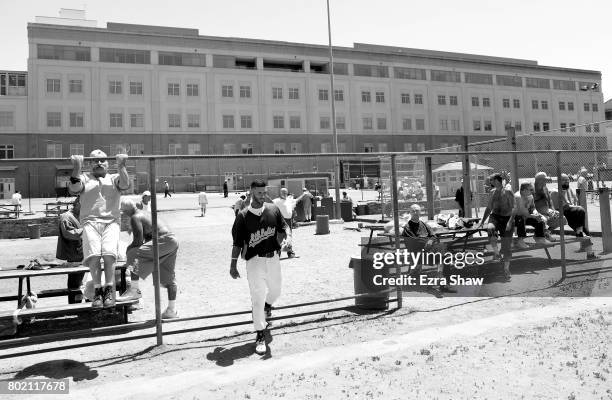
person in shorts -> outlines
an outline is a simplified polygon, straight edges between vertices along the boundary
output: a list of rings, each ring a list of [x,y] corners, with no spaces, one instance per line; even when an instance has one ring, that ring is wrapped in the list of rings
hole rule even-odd
[[[128,157],[125,153],[116,155],[118,174],[109,174],[107,156],[103,151],[96,149],[91,152],[91,172],[83,172],[83,165],[84,159],[82,155],[71,155],[73,169],[68,187],[71,194],[80,195],[81,208],[80,213],[80,223],[82,228],[83,262],[89,269],[92,276],[94,287],[94,297],[92,303],[92,308],[97,309],[114,307],[115,303],[114,297],[115,263],[118,257],[118,251],[120,231],[120,202],[121,192],[130,188],[130,182],[126,166]],[[105,284],[102,288],[101,277],[101,260],[104,261]]]
[[[501,237],[501,252],[503,257],[504,269],[504,277],[506,281],[511,281],[510,264],[512,255],[511,250],[513,227],[513,218],[515,211],[515,200],[514,193],[504,187],[502,175],[498,173],[494,173],[488,178],[494,189],[490,192],[489,202],[479,227],[483,227],[485,220],[489,219],[487,230],[490,240],[490,244],[497,259],[500,255],[497,244],[497,232]]]
[[[122,201],[121,208],[126,216],[130,217],[130,223],[133,235],[132,243],[127,247],[126,254],[127,258],[126,263],[131,272],[131,286],[118,298],[122,300],[129,300],[140,299],[142,295],[139,287],[139,280],[147,278],[153,271],[154,267],[153,244],[153,229],[151,215],[136,208],[131,200],[127,199]],[[160,284],[167,289],[168,301],[168,306],[162,314],[163,319],[179,318],[176,308],[177,285],[175,275],[175,267],[178,248],[178,243],[174,235],[158,219],[157,226],[158,248],[160,276]]]

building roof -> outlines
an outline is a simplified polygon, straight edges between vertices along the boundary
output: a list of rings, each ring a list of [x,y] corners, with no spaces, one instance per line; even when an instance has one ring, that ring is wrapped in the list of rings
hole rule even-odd
[[[55,40],[77,40],[84,43],[101,41],[151,46],[173,46],[193,49],[204,48],[214,51],[230,50],[236,52],[277,54],[285,59],[288,54],[304,56],[328,58],[328,46],[324,45],[235,37],[220,37],[201,35],[197,29],[131,24],[108,22],[106,28],[60,25],[36,22],[28,24],[28,35],[31,43],[32,39]],[[530,60],[408,48],[360,43],[354,43],[353,47],[334,46],[334,56],[340,63],[342,59],[374,62],[405,63],[419,65],[437,65],[449,67],[449,63],[467,68],[487,66],[494,71],[507,71],[513,67],[513,73],[528,72],[535,72],[546,75],[563,73],[574,79],[601,79],[601,71],[538,65],[537,61]]]
[[[462,162],[451,162],[453,163],[448,163],[441,166],[433,170],[432,172],[439,172],[458,171],[462,171],[463,165],[462,167]],[[483,165],[474,163],[470,163],[471,169],[474,170],[492,170],[493,168]]]

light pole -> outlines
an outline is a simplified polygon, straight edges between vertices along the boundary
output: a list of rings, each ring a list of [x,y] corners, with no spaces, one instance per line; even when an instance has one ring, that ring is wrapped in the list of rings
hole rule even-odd
[[[335,99],[334,82],[334,70],[331,31],[329,0],[326,0],[327,8],[328,29],[330,68],[331,103],[332,113],[333,150],[336,155],[334,159],[335,190],[336,208],[336,218],[341,218],[340,192],[340,179],[338,149],[338,143],[336,121]]]
[[[597,150],[596,141],[594,122],[594,118],[592,98],[593,91],[597,90],[599,86],[598,83],[592,83],[592,84],[579,87],[581,91],[589,91],[589,106],[591,113],[591,120],[590,129],[592,134],[593,140],[593,149],[594,173],[597,172],[597,185],[599,188],[598,157],[596,151]]]

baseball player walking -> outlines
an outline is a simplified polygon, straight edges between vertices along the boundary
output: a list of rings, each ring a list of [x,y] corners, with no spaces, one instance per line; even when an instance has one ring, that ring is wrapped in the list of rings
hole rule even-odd
[[[266,185],[265,181],[257,179],[251,183],[251,204],[237,214],[232,229],[233,242],[232,255],[230,266],[230,275],[234,280],[240,277],[237,267],[237,260],[240,255],[246,259],[246,268],[252,304],[252,314],[254,326],[256,333],[255,352],[260,355],[266,354],[267,349],[264,331],[266,327],[266,320],[271,317],[272,304],[280,296],[281,286],[281,275],[279,255],[281,242],[285,239],[288,227],[278,207],[269,203],[264,204]]]

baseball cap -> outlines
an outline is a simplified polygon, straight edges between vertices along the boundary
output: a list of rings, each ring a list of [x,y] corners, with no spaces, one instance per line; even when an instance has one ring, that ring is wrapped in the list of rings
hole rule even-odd
[[[307,191],[308,190],[305,186],[303,189],[303,191]]]
[[[147,190],[142,193],[142,197],[147,196],[151,197],[149,196],[151,196],[151,192]]]

